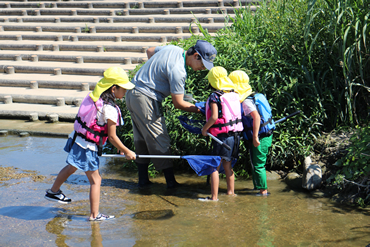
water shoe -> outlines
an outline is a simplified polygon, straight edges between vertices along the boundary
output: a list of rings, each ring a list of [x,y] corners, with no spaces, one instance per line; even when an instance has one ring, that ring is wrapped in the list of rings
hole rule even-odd
[[[89,221],[102,221],[115,218],[115,216],[111,215],[106,215],[99,213],[95,218],[91,218],[90,216]]]
[[[207,198],[198,198],[199,201],[207,202],[212,201],[212,202],[216,202],[220,199],[214,200],[213,200],[209,197],[205,197]]]
[[[72,200],[64,195],[60,189],[58,192],[52,192],[51,189],[47,189],[49,190],[46,190],[46,194],[45,194],[44,198],[48,200],[60,203],[65,204],[71,203]]]

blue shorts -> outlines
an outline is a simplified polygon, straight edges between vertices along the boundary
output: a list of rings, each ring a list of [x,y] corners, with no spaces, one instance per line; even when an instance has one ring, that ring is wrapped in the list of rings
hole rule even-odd
[[[217,136],[219,140],[231,147],[231,150],[229,150],[218,143],[214,140],[212,140],[213,149],[212,151],[212,155],[222,156],[221,157],[221,158],[227,161],[231,161],[238,158],[240,140],[240,136],[238,134],[235,138],[234,135],[222,134],[221,134]]]
[[[94,171],[99,169],[99,163],[100,165],[99,158],[97,152],[93,151],[89,149],[85,149],[81,147],[76,143],[74,143],[71,148],[68,155],[66,162],[80,170],[84,171],[85,172],[90,171]],[[69,138],[67,142],[68,143],[65,145],[71,144],[68,141],[73,141]]]

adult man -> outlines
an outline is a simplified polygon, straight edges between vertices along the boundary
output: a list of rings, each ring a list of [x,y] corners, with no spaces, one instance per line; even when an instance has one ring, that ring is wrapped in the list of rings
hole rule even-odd
[[[157,155],[170,154],[170,140],[165,123],[162,108],[162,100],[171,95],[173,104],[175,108],[190,112],[201,112],[196,106],[183,100],[185,90],[186,70],[186,66],[190,66],[194,71],[207,69],[211,69],[217,53],[216,49],[208,41],[198,40],[194,46],[185,51],[179,47],[171,45],[159,47],[150,47],[147,51],[148,61],[142,66],[131,82],[136,85],[134,90],[130,90],[126,96],[126,105],[131,114],[134,138],[135,152],[139,154],[148,154]],[[153,159],[152,162],[157,170],[163,170],[167,185],[167,188],[172,188],[178,185],[175,179],[173,171],[173,164],[171,159]],[[137,158],[135,161],[138,167],[139,175],[139,187],[145,186],[151,183],[148,177],[148,169],[149,159]]]

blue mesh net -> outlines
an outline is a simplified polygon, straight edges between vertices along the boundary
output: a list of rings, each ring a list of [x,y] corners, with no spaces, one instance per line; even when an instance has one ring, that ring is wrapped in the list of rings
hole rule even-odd
[[[187,160],[189,164],[199,177],[200,176],[209,175],[213,173],[219,165],[221,160],[220,156],[200,155],[188,155],[186,156],[182,156],[182,158]]]

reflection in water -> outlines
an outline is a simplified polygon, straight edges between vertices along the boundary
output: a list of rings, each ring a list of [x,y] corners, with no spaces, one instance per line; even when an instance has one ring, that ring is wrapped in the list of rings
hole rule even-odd
[[[100,230],[100,222],[91,222],[91,232],[92,230],[91,237],[91,247],[103,247],[102,240],[103,242],[102,236]]]
[[[72,216],[63,216],[59,215],[55,217],[50,221],[46,224],[46,229],[48,232],[53,234],[56,235],[56,239],[55,242],[56,246],[61,247],[68,246],[65,242],[67,238],[66,236],[62,234],[64,229],[65,229],[66,225],[69,221],[71,221]]]
[[[72,220],[72,216],[71,215],[65,216],[67,215],[58,215],[55,217],[50,221],[46,224],[46,231],[55,235],[56,237],[55,244],[59,247],[65,247],[70,245],[66,244],[66,240],[68,240],[72,237],[67,235],[69,234],[67,233],[63,233],[68,227],[68,222],[69,224]],[[100,229],[100,224],[103,222],[88,222],[86,219],[86,226],[89,224],[91,228],[91,235],[90,240],[91,247],[103,247],[102,241],[103,241],[102,235]],[[83,231],[88,230],[88,228],[84,229],[85,224],[83,224],[82,229],[78,229]]]
[[[268,198],[261,198],[260,204],[259,209],[260,207],[259,216],[259,223],[257,227],[259,232],[260,232],[260,237],[257,243],[259,245],[257,246],[262,246],[267,247],[274,246],[273,243],[274,239],[272,230],[273,226],[269,220],[269,215]]]

